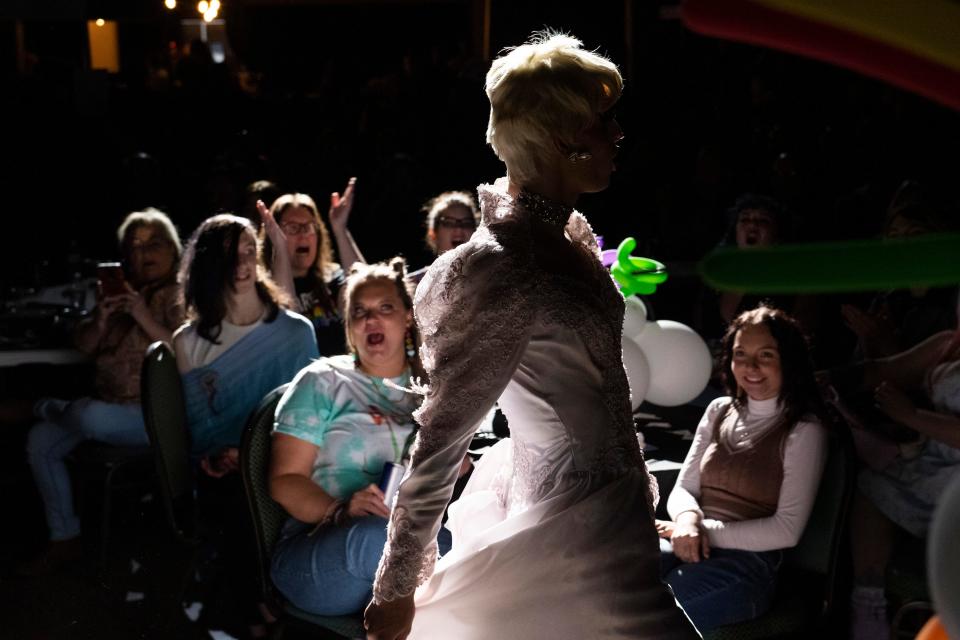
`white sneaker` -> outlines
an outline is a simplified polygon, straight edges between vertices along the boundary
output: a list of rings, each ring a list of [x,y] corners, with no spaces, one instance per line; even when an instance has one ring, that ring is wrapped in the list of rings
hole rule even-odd
[[[851,640],[890,640],[890,625],[887,619],[887,602],[882,587],[866,587],[858,586],[853,589],[851,596],[850,636]]]

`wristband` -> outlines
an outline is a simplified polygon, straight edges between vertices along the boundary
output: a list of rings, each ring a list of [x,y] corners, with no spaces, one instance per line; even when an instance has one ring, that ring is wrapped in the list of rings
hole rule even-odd
[[[315,526],[307,535],[312,536],[318,531],[330,524],[338,526],[342,523],[343,517],[349,504],[341,500],[334,500],[328,507],[323,517],[319,520]]]

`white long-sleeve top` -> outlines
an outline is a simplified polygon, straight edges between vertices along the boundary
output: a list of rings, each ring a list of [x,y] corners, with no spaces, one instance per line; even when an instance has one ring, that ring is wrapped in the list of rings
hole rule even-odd
[[[708,407],[697,428],[692,445],[680,471],[677,482],[668,499],[667,510],[674,521],[682,512],[695,511],[700,515],[712,547],[757,551],[776,550],[795,546],[801,537],[813,506],[827,454],[827,434],[819,422],[809,419],[800,420],[788,435],[784,449],[783,476],[776,513],[769,517],[733,522],[724,522],[704,517],[699,503],[701,462],[706,449],[713,439],[718,417],[732,401],[728,396],[714,400]],[[736,419],[728,445],[735,450],[747,448],[768,430],[777,424],[780,411],[777,398],[760,401],[748,400]]]

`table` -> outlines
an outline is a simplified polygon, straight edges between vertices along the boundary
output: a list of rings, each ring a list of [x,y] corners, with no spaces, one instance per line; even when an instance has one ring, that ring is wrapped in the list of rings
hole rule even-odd
[[[73,348],[60,348],[56,349],[34,349],[0,350],[0,367],[12,367],[25,364],[45,364],[58,365],[79,364],[89,361],[89,356]]]

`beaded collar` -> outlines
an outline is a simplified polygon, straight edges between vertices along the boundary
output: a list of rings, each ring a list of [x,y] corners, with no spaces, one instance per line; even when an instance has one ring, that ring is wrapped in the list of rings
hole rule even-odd
[[[564,229],[575,208],[549,199],[541,195],[521,189],[518,195],[517,200],[528,212],[549,225]]]

